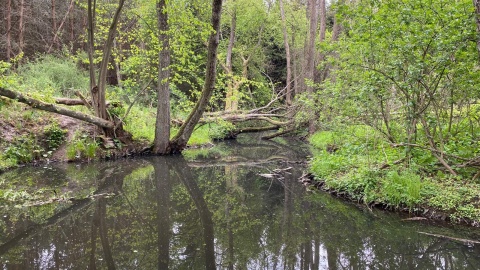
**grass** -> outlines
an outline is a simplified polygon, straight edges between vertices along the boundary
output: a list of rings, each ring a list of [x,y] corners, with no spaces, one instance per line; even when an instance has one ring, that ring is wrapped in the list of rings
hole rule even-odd
[[[368,203],[378,203],[391,206],[393,208],[406,208],[412,210],[426,208],[431,208],[446,212],[452,220],[469,220],[475,222],[480,222],[480,184],[470,179],[465,179],[460,176],[455,178],[442,173],[432,173],[433,169],[429,167],[432,163],[430,159],[420,155],[407,166],[403,163],[395,164],[406,155],[401,149],[392,147],[383,137],[371,128],[364,126],[350,126],[337,131],[320,131],[310,137],[310,143],[312,147],[313,157],[310,162],[310,170],[317,180],[324,181],[327,188],[348,193],[351,198]]]

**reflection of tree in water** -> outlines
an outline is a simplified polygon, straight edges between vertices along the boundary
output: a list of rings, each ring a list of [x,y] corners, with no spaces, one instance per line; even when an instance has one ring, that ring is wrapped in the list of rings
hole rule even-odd
[[[284,179],[264,179],[257,174],[289,164],[275,162],[246,166],[248,158],[240,163],[223,159],[221,167],[207,160],[186,161],[180,157],[155,157],[131,165],[123,164],[120,170],[112,164],[95,173],[98,178],[95,192],[117,194],[111,197],[81,200],[53,215],[46,215],[43,223],[19,229],[9,234],[0,245],[0,261],[4,262],[8,259],[11,263],[0,266],[9,269],[15,265],[24,269],[41,268],[40,261],[51,268],[103,269],[107,268],[130,269],[211,269],[216,267],[222,269],[399,269],[474,269],[480,262],[478,247],[470,247],[416,233],[429,229],[395,219],[375,217],[369,213],[364,213],[325,194],[307,194],[297,180],[301,172],[297,170],[283,174]],[[235,153],[240,156],[249,154],[247,150],[238,148]],[[12,216],[9,221],[14,226],[17,221]],[[272,154],[277,155],[282,149],[276,149]]]

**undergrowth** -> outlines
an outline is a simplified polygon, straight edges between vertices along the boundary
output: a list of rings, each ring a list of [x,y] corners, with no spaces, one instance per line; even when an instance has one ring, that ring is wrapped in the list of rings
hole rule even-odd
[[[369,204],[373,203],[387,205],[393,208],[406,208],[412,211],[424,208],[432,208],[446,212],[452,220],[468,219],[474,221],[480,221],[480,184],[462,176],[454,177],[439,172],[434,174],[431,156],[418,154],[408,163],[404,163],[405,151],[399,148],[394,148],[377,132],[368,126],[358,125],[347,127],[337,131],[321,131],[311,136],[310,143],[313,147],[312,151],[314,155],[310,163],[310,169],[317,180],[325,182],[326,188],[347,193],[351,198]]]

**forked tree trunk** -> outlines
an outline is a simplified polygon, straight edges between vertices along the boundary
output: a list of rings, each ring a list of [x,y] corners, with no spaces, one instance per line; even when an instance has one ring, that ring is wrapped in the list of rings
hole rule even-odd
[[[113,43],[117,30],[117,26],[120,15],[124,4],[124,0],[120,0],[118,5],[114,16],[110,25],[107,39],[104,45],[103,52],[102,61],[100,65],[97,86],[98,87],[97,91],[92,91],[92,95],[96,97],[92,99],[94,101],[93,106],[97,116],[104,119],[109,119],[106,109],[106,80],[108,68],[108,64],[110,59]],[[107,130],[106,133],[110,133]]]
[[[103,52],[102,61],[99,69],[98,82],[95,81],[95,76],[93,59],[94,45],[94,33],[95,11],[95,0],[88,0],[87,13],[88,11],[88,49],[90,65],[90,81],[92,101],[92,106],[97,117],[107,120],[110,120],[106,108],[106,78],[108,69],[108,65],[110,58],[114,40],[117,30],[118,21],[125,1],[124,0],[120,0],[109,28],[108,36],[103,48]],[[114,137],[115,135],[114,129],[103,128],[102,132],[109,137]]]
[[[202,116],[204,111],[207,106],[215,87],[217,56],[217,51],[219,40],[220,24],[222,5],[222,0],[212,0],[212,17],[211,22],[213,31],[209,38],[205,80],[201,96],[197,103],[185,122],[170,143],[171,151],[174,152],[179,152],[184,149],[196,125]]]
[[[157,154],[169,154],[170,124],[170,93],[169,84],[170,72],[169,68],[170,64],[170,56],[168,15],[166,11],[166,5],[165,0],[159,0],[157,4],[157,18],[159,30],[159,43],[162,44],[162,48],[159,54],[158,79],[158,92],[157,111],[155,133],[153,152]]]

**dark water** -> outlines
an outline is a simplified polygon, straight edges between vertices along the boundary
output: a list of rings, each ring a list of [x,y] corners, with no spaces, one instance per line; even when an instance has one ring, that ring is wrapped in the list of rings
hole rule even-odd
[[[34,206],[17,206],[7,202],[0,209],[0,269],[255,269],[480,269],[480,247],[420,233],[424,232],[453,237],[480,240],[480,230],[471,228],[434,226],[416,221],[402,221],[398,215],[369,210],[337,200],[326,194],[307,192],[298,180],[304,169],[298,161],[303,161],[308,152],[303,144],[285,141],[264,142],[251,136],[220,144],[209,150],[193,150],[185,153],[185,157],[157,157],[82,165],[61,164],[38,168],[25,168],[0,175],[0,189],[10,184],[29,191],[37,189],[38,203]],[[59,201],[48,203],[40,202],[52,197]],[[274,179],[259,174],[278,174]]]

